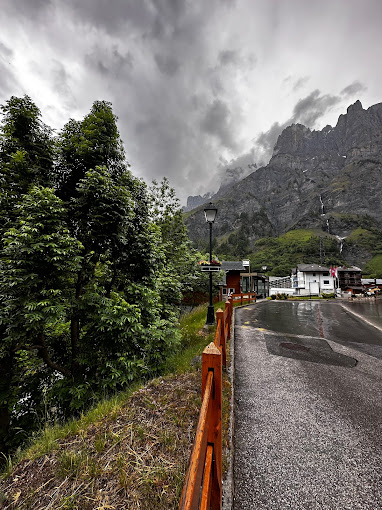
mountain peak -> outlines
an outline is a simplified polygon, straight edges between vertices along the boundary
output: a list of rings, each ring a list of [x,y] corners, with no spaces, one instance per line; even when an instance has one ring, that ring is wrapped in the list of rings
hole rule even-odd
[[[357,100],[354,104],[350,105],[347,109],[347,113],[360,111],[364,109],[363,108],[361,101],[360,103],[360,100]]]

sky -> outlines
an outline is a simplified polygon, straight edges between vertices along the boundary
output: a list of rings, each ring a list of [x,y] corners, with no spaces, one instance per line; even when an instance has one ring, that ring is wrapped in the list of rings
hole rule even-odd
[[[118,126],[133,173],[147,182],[167,176],[183,205],[188,196],[214,191],[235,172],[243,176],[268,162],[278,136],[286,126],[298,122],[316,130],[336,123],[339,115],[346,112],[347,107],[359,99],[365,108],[382,101],[382,1],[377,0],[0,0],[0,105],[13,96],[29,95],[41,110],[43,121],[58,132],[70,118],[82,119],[96,100],[109,100],[118,119]]]

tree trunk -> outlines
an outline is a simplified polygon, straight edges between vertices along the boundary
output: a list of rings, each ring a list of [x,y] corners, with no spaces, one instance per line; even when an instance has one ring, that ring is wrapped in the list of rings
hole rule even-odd
[[[78,375],[79,369],[79,365],[77,361],[78,348],[79,340],[79,321],[78,317],[73,317],[71,320],[71,370],[73,378],[76,379]]]

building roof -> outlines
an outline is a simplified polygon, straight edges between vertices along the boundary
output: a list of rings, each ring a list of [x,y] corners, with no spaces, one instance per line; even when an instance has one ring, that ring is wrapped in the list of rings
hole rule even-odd
[[[241,261],[222,261],[221,265],[221,269],[224,271],[243,271],[244,269],[243,262]]]
[[[361,274],[362,270],[359,267],[353,266],[348,267],[342,266],[343,267],[338,267],[337,270],[339,272],[360,272]]]
[[[298,264],[297,267],[299,271],[304,272],[329,272],[329,268],[325,266],[322,266],[318,264]]]

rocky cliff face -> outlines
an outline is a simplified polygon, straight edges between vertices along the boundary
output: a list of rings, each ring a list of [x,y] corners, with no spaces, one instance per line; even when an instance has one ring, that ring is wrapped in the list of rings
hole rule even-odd
[[[345,251],[346,238],[359,225],[360,217],[368,218],[376,226],[382,227],[382,102],[364,110],[359,100],[347,108],[347,113],[340,116],[335,127],[327,126],[322,131],[315,131],[299,124],[288,126],[278,138],[272,157],[268,165],[257,170],[222,193],[212,198],[218,208],[218,217],[214,229],[216,235],[224,236],[228,232],[243,228],[244,220],[252,242],[267,235],[278,235],[294,228],[316,228],[345,240],[342,247]],[[207,237],[202,208],[190,212],[186,221],[191,239],[196,240]]]

